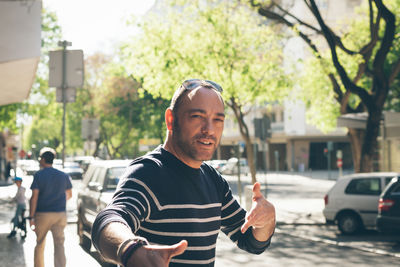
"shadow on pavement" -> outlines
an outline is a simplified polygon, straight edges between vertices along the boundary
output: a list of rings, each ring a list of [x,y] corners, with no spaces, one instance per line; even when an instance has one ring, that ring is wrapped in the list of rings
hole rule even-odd
[[[25,255],[24,250],[23,244],[25,243],[25,240],[20,237],[18,233],[17,236],[13,238],[7,238],[8,233],[1,233],[0,236],[0,242],[1,246],[0,255],[0,266],[5,266],[1,264],[4,264],[4,259],[7,259],[7,264],[10,264],[7,266],[20,267],[26,267]],[[11,258],[12,262],[9,261]]]

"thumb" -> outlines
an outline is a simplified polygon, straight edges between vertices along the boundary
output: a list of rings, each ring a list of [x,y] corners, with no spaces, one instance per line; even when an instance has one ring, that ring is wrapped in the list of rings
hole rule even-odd
[[[188,242],[185,240],[183,240],[178,243],[171,246],[170,247],[169,254],[169,258],[171,258],[178,255],[182,254],[186,249],[188,245]]]
[[[261,186],[259,182],[256,182],[253,187],[253,192],[252,197],[253,201],[261,197],[263,197],[263,196],[260,190],[261,190]]]

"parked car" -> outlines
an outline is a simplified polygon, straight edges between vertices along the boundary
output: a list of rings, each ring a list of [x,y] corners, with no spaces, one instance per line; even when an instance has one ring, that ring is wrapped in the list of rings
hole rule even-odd
[[[64,162],[64,167],[61,159],[55,159],[52,166],[57,169],[62,171],[67,174],[72,178],[70,179],[82,179],[82,174],[83,176],[84,171],[77,162],[67,161]]]
[[[33,175],[38,171],[40,170],[39,162],[35,160],[31,159],[23,159],[17,161],[17,166],[27,175]]]
[[[87,170],[87,169],[91,162],[95,160],[96,159],[92,156],[76,156],[72,158],[71,161],[77,162],[84,171]]]
[[[220,172],[227,163],[227,160],[209,160],[211,161],[206,161],[206,162]]]
[[[78,215],[77,226],[77,231],[79,238],[79,244],[89,252],[91,245],[91,231],[93,223],[99,211],[103,209],[111,200],[120,178],[124,171],[131,161],[132,160],[94,160],[89,166],[83,177],[82,183],[78,189],[77,204]]]
[[[376,219],[378,212],[378,205],[379,197],[386,185],[390,182],[393,177],[400,177],[400,173],[390,173],[376,172],[374,173],[360,173],[347,176],[338,179],[334,185],[324,197],[325,205],[323,212],[324,215],[328,224],[337,224],[340,231],[344,234],[354,234],[365,228],[376,228]]]
[[[52,167],[58,169],[58,170],[62,170],[63,168],[62,164],[62,160],[60,159],[54,159],[53,162]]]
[[[378,214],[376,222],[377,228],[380,232],[395,233],[400,233],[400,177],[394,177],[384,190],[380,196],[378,208]]]
[[[230,158],[225,165],[221,168],[220,172],[223,174],[227,174],[231,175],[239,173],[238,172],[238,159],[235,157],[231,158]],[[240,173],[243,174],[247,174],[250,172],[248,164],[246,159],[245,158],[241,158],[240,161]]]
[[[72,179],[82,179],[83,172],[84,172],[82,168],[80,167],[79,163],[75,162],[64,162],[64,168],[62,168],[62,171],[69,175],[71,178]]]

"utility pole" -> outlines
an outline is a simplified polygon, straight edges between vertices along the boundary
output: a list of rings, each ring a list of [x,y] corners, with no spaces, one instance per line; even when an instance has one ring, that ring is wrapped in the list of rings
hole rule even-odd
[[[63,41],[59,41],[57,44],[63,48],[62,57],[62,97],[63,109],[62,130],[62,165],[64,169],[65,155],[65,132],[66,102],[67,104],[66,98],[66,94],[67,86],[66,81],[67,61],[67,49],[66,51],[67,46],[71,46],[73,44],[72,43],[65,40]]]
[[[66,104],[69,102],[75,102],[76,88],[83,86],[84,77],[83,56],[83,50],[67,50],[67,47],[72,45],[72,43],[65,40],[63,41],[59,41],[58,44],[63,50],[49,51],[49,87],[56,87],[56,102],[61,102],[63,105],[63,114],[61,134],[62,136],[62,164],[64,168],[65,156],[65,144]]]

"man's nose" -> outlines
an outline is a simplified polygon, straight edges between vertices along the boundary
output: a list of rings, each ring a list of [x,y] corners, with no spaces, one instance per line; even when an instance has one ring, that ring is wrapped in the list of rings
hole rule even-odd
[[[205,119],[203,125],[202,129],[202,133],[206,133],[206,134],[210,135],[214,134],[215,130],[215,125],[213,124],[213,120],[211,119]]]

